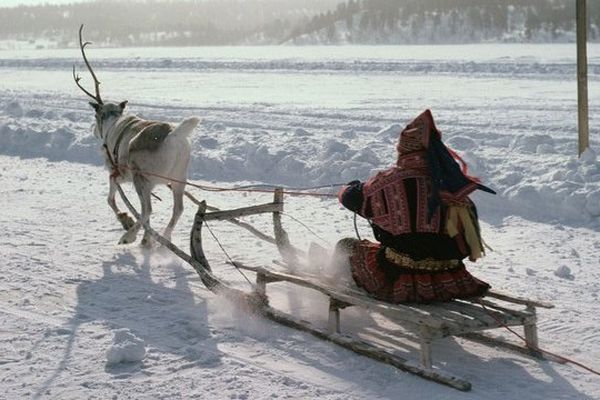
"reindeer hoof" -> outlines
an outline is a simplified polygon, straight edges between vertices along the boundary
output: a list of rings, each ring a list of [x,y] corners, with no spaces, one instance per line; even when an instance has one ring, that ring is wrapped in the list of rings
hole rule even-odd
[[[134,225],[134,220],[125,212],[120,212],[117,217],[123,228],[127,231]]]
[[[135,240],[136,235],[131,235],[128,231],[127,233],[123,235],[119,241],[119,244],[129,244],[134,242]]]
[[[154,247],[155,241],[151,238],[144,237],[140,243],[142,247],[146,248],[150,248]]]

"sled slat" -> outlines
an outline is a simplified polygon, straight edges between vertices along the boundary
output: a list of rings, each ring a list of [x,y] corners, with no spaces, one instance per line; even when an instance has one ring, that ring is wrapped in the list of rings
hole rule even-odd
[[[499,321],[508,326],[523,325],[527,317],[526,315],[521,315],[517,316],[512,313],[508,313],[495,309],[491,309],[485,310],[480,306],[473,304],[465,303],[458,301],[449,301],[440,306],[440,307],[474,319],[480,327],[482,329],[486,329],[498,327],[500,326]]]
[[[490,297],[516,304],[529,305],[537,307],[545,308],[549,309],[554,308],[554,305],[546,302],[535,300],[528,299],[507,294],[493,290],[491,290],[486,293],[486,297]]]
[[[283,212],[283,204],[273,203],[268,203],[261,205],[246,207],[230,210],[216,211],[204,214],[204,220],[228,220],[250,215],[258,214],[262,213]]]
[[[432,315],[430,311],[419,307],[398,304],[398,305],[381,302],[364,295],[347,294],[326,286],[312,279],[284,273],[271,271],[261,267],[254,267],[245,265],[236,261],[236,265],[240,268],[256,272],[273,279],[288,282],[316,290],[336,300],[353,305],[363,307],[372,311],[377,312],[395,319],[409,322],[416,326],[425,325],[430,327],[437,331],[436,336],[446,336],[451,332],[464,331],[464,325],[473,329],[481,325],[477,322],[469,319],[463,316],[455,314],[453,315],[447,311],[441,310],[436,315]]]
[[[535,318],[535,313],[530,312],[526,309],[520,310],[510,309],[506,307],[500,305],[493,301],[491,301],[484,297],[485,298],[479,298],[475,300],[467,299],[461,299],[461,302],[465,302],[472,303],[477,306],[482,304],[487,307],[492,309],[497,310],[510,315],[515,318],[520,318],[524,319]]]

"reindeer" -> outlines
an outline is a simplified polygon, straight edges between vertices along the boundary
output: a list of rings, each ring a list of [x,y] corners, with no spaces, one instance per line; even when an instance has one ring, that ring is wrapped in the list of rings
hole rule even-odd
[[[95,100],[89,103],[95,111],[95,125],[93,129],[94,136],[101,140],[105,162],[110,171],[108,202],[126,232],[120,239],[119,244],[126,244],[134,242],[140,228],[149,222],[151,211],[151,191],[158,184],[166,184],[171,188],[173,196],[173,205],[172,216],[163,234],[165,238],[170,239],[173,230],[183,211],[183,197],[187,172],[190,156],[190,146],[188,138],[200,120],[195,117],[186,119],[176,126],[164,122],[144,120],[136,116],[124,113],[128,101],[118,103],[104,103],[101,97],[99,88],[100,82],[97,78],[86,56],[85,49],[92,42],[84,42],[82,38],[83,24],[79,30],[79,44],[83,59],[94,81],[96,95],[92,94],[80,84],[81,77],[76,73],[73,65],[73,78],[77,86],[88,96]],[[141,216],[136,222],[125,212],[121,212],[116,205],[115,196],[118,183],[132,181],[141,203]],[[146,229],[141,244],[149,247],[152,242],[151,234]]]

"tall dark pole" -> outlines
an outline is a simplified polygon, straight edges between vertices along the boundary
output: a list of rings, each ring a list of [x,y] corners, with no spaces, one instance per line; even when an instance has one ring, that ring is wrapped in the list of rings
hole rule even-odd
[[[578,120],[579,142],[578,152],[580,156],[589,146],[589,122],[588,99],[587,58],[587,28],[588,24],[587,13],[587,0],[577,0],[576,5],[577,31],[577,69],[578,91]]]

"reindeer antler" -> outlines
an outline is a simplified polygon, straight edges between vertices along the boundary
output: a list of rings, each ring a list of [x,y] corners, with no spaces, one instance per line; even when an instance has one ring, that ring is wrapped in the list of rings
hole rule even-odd
[[[82,55],[85,63],[91,75],[94,80],[96,96],[92,94],[83,87],[79,82],[82,78],[75,72],[75,65],[73,65],[73,77],[78,87],[86,94],[95,100],[99,104],[103,104],[100,94],[99,86],[100,82],[97,78],[89,62],[85,53],[85,47],[92,43],[88,41],[83,42],[82,36],[82,32],[84,25],[82,24],[79,30],[79,42]]]

